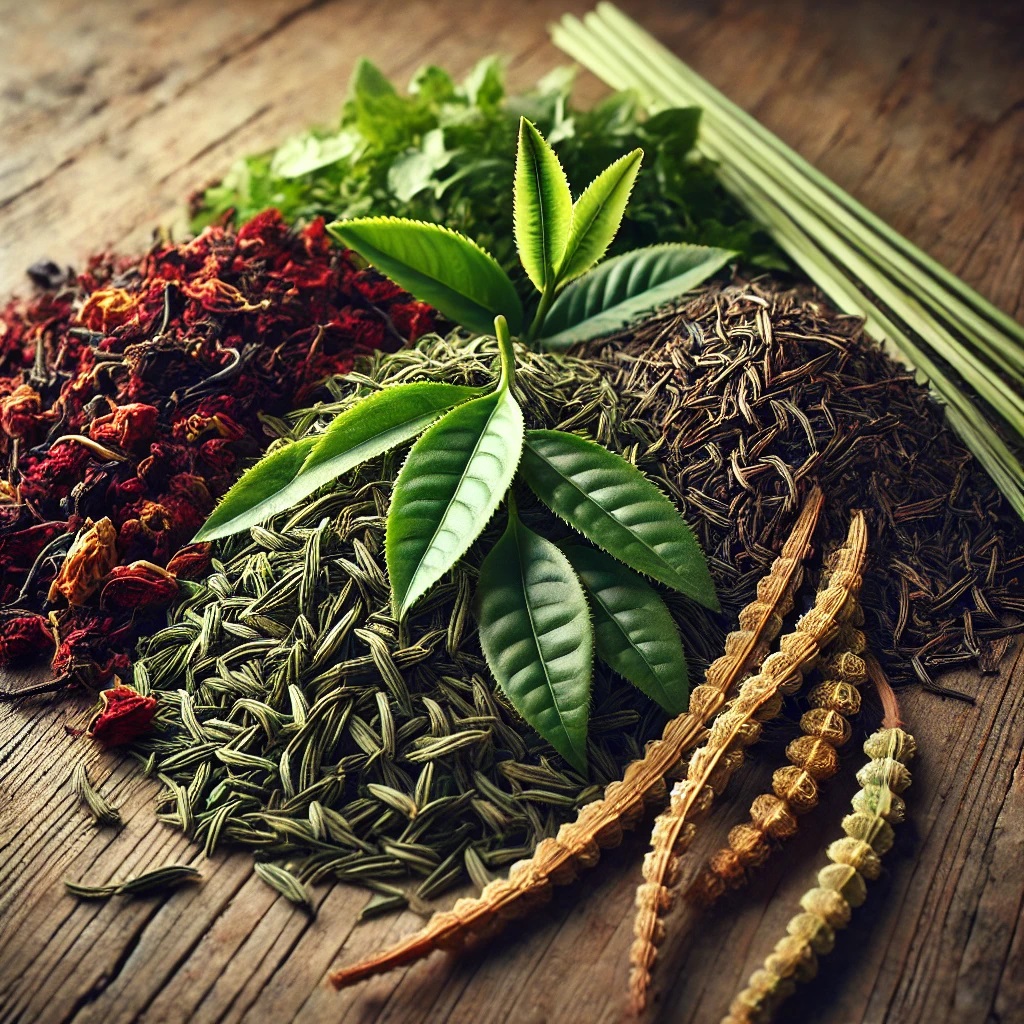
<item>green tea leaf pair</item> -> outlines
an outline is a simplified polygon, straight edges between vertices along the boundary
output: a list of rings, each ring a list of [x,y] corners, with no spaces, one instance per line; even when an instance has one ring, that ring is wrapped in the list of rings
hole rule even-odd
[[[520,474],[541,501],[603,551],[576,545],[563,552],[524,526],[513,511],[505,534],[482,564],[477,593],[477,613],[482,647],[493,675],[521,715],[571,763],[583,769],[594,649],[610,666],[673,714],[681,710],[687,694],[686,663],[677,629],[661,597],[632,570],[648,575],[714,609],[718,604],[702,552],[672,503],[636,468],[617,455],[579,436],[555,430],[526,431]]]
[[[524,117],[520,124],[513,194],[515,238],[520,259],[527,275],[539,292],[551,294],[587,271],[601,259],[618,231],[643,155],[639,148],[620,158],[598,175],[576,202],[572,201],[569,183],[555,153],[534,125]]]
[[[523,718],[577,769],[584,772],[594,651],[615,670],[674,715],[682,711],[688,691],[686,662],[679,635],[668,609],[655,591],[629,570],[601,551],[580,545],[563,550],[529,529],[512,513],[505,533],[484,560],[479,579],[476,610],[482,647],[492,674]]]

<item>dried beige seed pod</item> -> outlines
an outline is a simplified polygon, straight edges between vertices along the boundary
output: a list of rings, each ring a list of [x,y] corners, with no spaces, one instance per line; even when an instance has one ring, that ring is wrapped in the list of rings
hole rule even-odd
[[[841,713],[830,708],[815,707],[801,715],[800,728],[806,735],[818,737],[834,747],[841,747],[847,743],[851,735],[851,725]]]
[[[858,812],[845,817],[842,822],[843,831],[850,837],[860,840],[870,845],[877,855],[883,855],[891,849],[894,841],[895,833],[891,826],[885,819],[873,814]]]
[[[864,879],[852,865],[833,863],[821,869],[818,874],[818,882],[821,887],[835,889],[853,909],[862,905],[866,897],[866,885]]]
[[[753,801],[750,809],[751,819],[762,832],[775,839],[787,839],[797,832],[797,820],[785,802],[773,794],[762,794]]]
[[[848,865],[853,868],[867,880],[876,880],[881,870],[881,863],[878,855],[869,844],[862,840],[846,836],[841,839],[833,841],[827,849],[827,854],[835,863]]]
[[[852,805],[855,811],[868,814],[878,815],[893,824],[899,824],[905,820],[906,806],[902,798],[894,793],[885,786],[873,784],[863,788],[856,793],[852,799]]]
[[[864,748],[865,753],[872,759],[877,759],[889,757],[905,764],[916,755],[916,742],[913,737],[901,729],[890,729],[877,732],[873,734],[865,741]]]
[[[772,784],[774,794],[786,802],[797,815],[805,813],[818,804],[818,786],[813,777],[803,769],[790,765],[778,769],[773,773]]]
[[[826,708],[850,718],[860,712],[861,701],[861,695],[855,686],[846,681],[832,679],[824,682],[814,687],[808,694],[808,701],[812,708]]]
[[[867,678],[867,669],[864,659],[852,651],[846,650],[826,662],[823,668],[823,674],[829,678],[841,679],[856,685],[862,684]]]
[[[806,912],[793,916],[787,926],[787,932],[803,943],[807,944],[817,954],[826,955],[832,951],[835,941],[835,933],[832,927],[825,921],[813,913]]]
[[[832,777],[838,770],[839,764],[838,755],[834,747],[822,739],[814,736],[802,736],[792,741],[787,747],[786,755],[794,765],[804,770],[817,781]]]
[[[911,779],[909,771],[905,765],[895,759],[887,757],[875,758],[858,771],[856,778],[861,787],[875,786],[885,786],[895,793],[901,793],[910,785]]]
[[[848,924],[851,916],[851,908],[842,895],[834,890],[820,887],[815,887],[807,891],[800,901],[801,908],[819,918],[834,929],[843,928]]]

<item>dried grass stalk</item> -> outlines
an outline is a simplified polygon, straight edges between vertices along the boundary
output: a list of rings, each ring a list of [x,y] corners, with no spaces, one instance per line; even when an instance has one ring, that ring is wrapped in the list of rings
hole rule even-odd
[[[917,746],[912,736],[900,728],[884,728],[870,736],[862,748],[871,760],[856,776],[862,788],[853,799],[853,812],[842,821],[844,837],[831,843],[825,851],[831,863],[818,873],[818,886],[807,891],[799,903],[803,911],[789,920],[787,932],[731,1005],[722,1024],[768,1024],[783,1001],[795,991],[797,983],[809,980],[817,973],[817,957],[832,951],[836,930],[847,925],[853,909],[866,899],[866,880],[878,878],[881,857],[892,847],[894,836],[892,825],[903,821],[906,809],[899,795],[911,782],[906,764],[914,755]]]
[[[602,848],[610,848],[621,842],[623,831],[636,825],[646,805],[665,801],[665,776],[680,764],[686,752],[703,737],[707,723],[722,706],[728,693],[750,669],[761,661],[781,628],[783,618],[791,610],[824,498],[817,486],[809,494],[789,538],[768,573],[758,584],[757,599],[740,611],[739,630],[727,635],[724,654],[709,667],[705,682],[692,691],[689,710],[667,723],[661,738],[648,744],[643,757],[627,766],[622,780],[608,785],[603,798],[583,807],[575,820],[562,826],[556,837],[543,840],[530,858],[512,865],[508,877],[487,883],[479,897],[458,899],[452,910],[435,914],[423,929],[379,954],[334,972],[329,980],[338,989],[423,958],[436,949],[459,949],[472,937],[488,936],[498,931],[506,921],[523,916],[550,897],[552,886],[571,883],[581,869],[596,866]]]
[[[727,845],[710,858],[707,865],[686,892],[687,900],[706,909],[728,890],[739,888],[749,880],[751,871],[764,863],[780,843],[797,832],[797,818],[817,806],[820,784],[839,770],[838,749],[850,740],[852,729],[847,719],[859,711],[861,698],[858,687],[868,678],[865,660],[866,639],[861,629],[863,614],[858,603],[827,654],[821,673],[823,679],[809,694],[810,709],[799,719],[802,736],[790,742],[785,753],[791,764],[773,773],[772,792],[760,795],[752,802],[748,821],[729,830]]]
[[[742,684],[738,695],[714,722],[707,742],[691,756],[686,777],[673,788],[669,808],[657,818],[652,835],[652,846],[643,863],[644,883],[637,889],[634,940],[631,950],[630,996],[634,1013],[644,1009],[653,965],[665,932],[663,916],[673,904],[681,857],[692,841],[699,821],[709,812],[715,795],[723,789],[743,759],[743,748],[755,742],[760,733],[761,722],[779,713],[783,695],[797,691],[806,672],[851,613],[861,584],[867,544],[866,526],[862,513],[853,515],[846,542],[837,555],[836,567],[826,588],[818,594],[814,606],[780,642],[780,650],[766,658],[759,672]]]

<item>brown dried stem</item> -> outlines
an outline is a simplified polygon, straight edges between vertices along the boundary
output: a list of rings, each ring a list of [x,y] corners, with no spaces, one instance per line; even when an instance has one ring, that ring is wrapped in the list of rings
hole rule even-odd
[[[338,989],[422,958],[437,949],[459,949],[471,938],[498,932],[505,922],[524,915],[550,896],[552,886],[573,882],[579,870],[596,865],[602,848],[611,848],[621,842],[623,830],[635,826],[647,804],[665,800],[665,776],[679,765],[685,753],[703,736],[707,721],[720,709],[730,689],[764,656],[791,607],[823,502],[822,492],[816,486],[808,495],[794,528],[767,575],[759,582],[756,600],[740,611],[740,629],[726,637],[725,653],[709,667],[705,682],[691,693],[689,711],[669,721],[660,739],[649,743],[642,758],[627,766],[622,780],[609,784],[602,799],[582,807],[575,821],[563,824],[556,837],[542,840],[531,858],[513,864],[506,879],[497,879],[486,885],[478,898],[460,898],[451,910],[435,914],[423,929],[387,950],[331,974],[330,981]]]
[[[716,792],[720,792],[743,759],[742,749],[758,739],[761,721],[778,713],[783,694],[795,692],[800,686],[804,672],[812,666],[850,612],[861,585],[867,538],[863,514],[854,514],[846,541],[839,551],[835,569],[827,587],[818,594],[814,608],[797,623],[795,631],[782,638],[779,651],[766,658],[759,672],[742,685],[738,695],[715,721],[706,744],[691,756],[686,778],[674,786],[668,810],[658,817],[652,833],[652,846],[643,863],[644,882],[638,889],[631,962],[630,992],[634,1013],[645,1008],[651,970],[665,932],[662,916],[671,908],[682,855],[696,834],[696,821],[708,813]]]
[[[749,880],[750,872],[764,863],[781,842],[794,836],[797,830],[797,818],[817,806],[820,784],[839,770],[838,748],[848,743],[852,732],[848,719],[859,711],[861,699],[857,687],[865,681],[868,671],[865,662],[866,639],[859,627],[864,620],[858,605],[841,629],[826,658],[821,681],[807,697],[811,707],[799,720],[803,735],[789,744],[785,753],[791,765],[778,769],[772,776],[772,792],[760,795],[752,802],[748,821],[729,830],[727,845],[710,858],[707,865],[686,892],[687,900],[706,909],[729,889],[737,889]]]
[[[809,890],[799,902],[803,912],[790,919],[786,933],[765,961],[763,967],[752,974],[745,989],[734,999],[722,1024],[768,1024],[783,1001],[795,991],[797,983],[812,979],[817,971],[817,957],[833,950],[836,929],[847,926],[853,908],[862,904],[866,897],[865,879],[877,879],[881,868],[880,859],[892,846],[894,837],[892,825],[903,821],[906,809],[899,794],[911,783],[906,764],[914,755],[916,747],[913,737],[899,728],[883,728],[865,741],[864,750],[871,760],[856,775],[862,789],[852,798],[853,813],[842,820],[843,837],[830,844],[825,852],[832,863],[818,873],[817,886]]]

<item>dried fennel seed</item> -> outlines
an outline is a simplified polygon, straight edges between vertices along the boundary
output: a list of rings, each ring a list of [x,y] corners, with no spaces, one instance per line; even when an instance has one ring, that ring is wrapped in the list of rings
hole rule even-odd
[[[91,815],[97,825],[119,827],[123,824],[118,809],[111,804],[93,786],[88,777],[84,763],[79,763],[75,768],[72,775],[72,786],[76,795]]]
[[[686,304],[594,349],[600,360],[619,358],[624,365],[613,386],[650,394],[630,415],[648,419],[664,428],[666,473],[677,477],[682,512],[697,532],[719,587],[733,585],[736,593],[766,568],[781,512],[792,509],[809,480],[817,480],[828,496],[821,539],[840,543],[850,509],[865,509],[872,538],[872,557],[865,576],[863,598],[868,639],[895,685],[916,681],[940,693],[945,690],[932,676],[952,666],[972,666],[991,673],[1008,647],[1006,636],[1022,631],[1018,616],[1024,609],[1024,527],[950,429],[925,389],[864,335],[859,319],[834,313],[810,287],[781,291],[762,281],[711,287]]]
[[[644,1010],[657,950],[667,935],[663,918],[672,907],[683,855],[695,837],[698,822],[707,816],[717,795],[721,793],[743,760],[743,750],[760,739],[761,723],[780,714],[784,695],[791,695],[801,687],[803,677],[852,613],[861,585],[867,550],[867,534],[863,516],[858,512],[853,516],[845,545],[840,549],[826,587],[817,594],[813,608],[797,621],[794,631],[781,637],[779,646],[741,686],[735,699],[728,704],[712,725],[706,743],[695,751],[688,762],[686,777],[674,785],[668,808],[658,817],[652,831],[651,848],[643,861],[644,882],[637,888],[634,940],[630,950],[631,971],[629,984],[632,1007],[636,1013]]]
[[[663,803],[667,794],[665,777],[680,767],[684,754],[702,738],[706,725],[744,674],[765,657],[794,601],[821,508],[822,496],[816,487],[810,492],[791,532],[768,574],[757,585],[757,598],[739,612],[739,628],[726,637],[723,654],[708,667],[705,682],[692,691],[689,710],[666,723],[660,738],[646,745],[643,756],[626,767],[622,779],[607,786],[602,798],[584,806],[574,820],[561,825],[556,837],[543,839],[530,857],[512,864],[507,877],[488,882],[477,899],[460,898],[451,910],[435,913],[423,929],[381,952],[331,973],[330,982],[340,988],[425,957],[437,949],[460,949],[472,936],[493,935],[507,922],[528,913],[549,898],[554,885],[571,883],[579,870],[596,866],[601,849],[617,846],[625,830],[637,825],[646,804]]]
[[[144,873],[119,883],[115,882],[94,886],[68,880],[65,883],[66,890],[72,895],[82,899],[105,899],[115,895],[141,896],[169,891],[183,884],[201,881],[202,875],[196,868],[185,865],[168,865]]]
[[[431,898],[468,878],[479,885],[530,851],[616,779],[664,724],[664,712],[600,668],[595,679],[586,779],[571,769],[510,710],[484,669],[470,612],[471,582],[479,562],[472,551],[460,569],[425,597],[421,610],[399,628],[392,617],[384,561],[384,516],[402,452],[373,460],[306,504],[222,545],[205,582],[188,585],[188,596],[171,614],[169,627],[142,644],[133,679],[139,691],[160,698],[152,736],[135,748],[165,785],[157,815],[201,842],[208,854],[225,842],[251,847],[261,863],[260,875],[297,903],[306,886],[328,877],[373,888],[419,878],[418,897]],[[613,367],[525,352],[516,382],[532,425],[583,430],[656,473],[661,439],[642,421],[621,414],[644,396],[613,391],[607,381]],[[490,343],[434,340],[425,346],[377,361],[360,381],[370,386],[419,378],[482,384],[491,374],[496,352]],[[723,640],[715,617],[670,594],[692,664],[699,669]],[[295,435],[325,427],[337,406],[296,413],[276,426]],[[540,513],[524,494],[519,508],[526,522]]]

